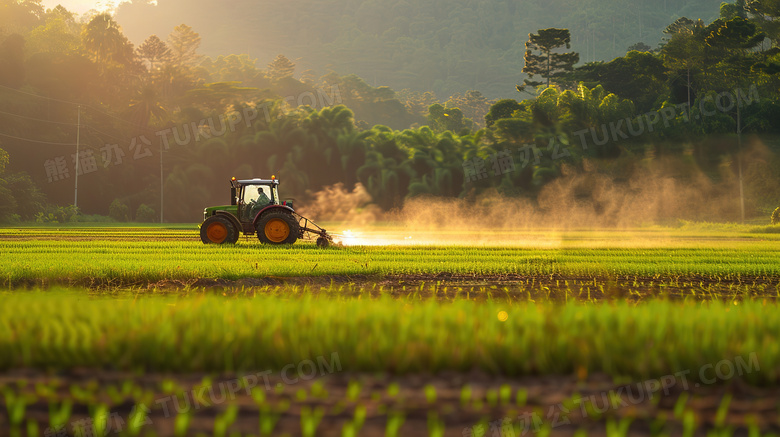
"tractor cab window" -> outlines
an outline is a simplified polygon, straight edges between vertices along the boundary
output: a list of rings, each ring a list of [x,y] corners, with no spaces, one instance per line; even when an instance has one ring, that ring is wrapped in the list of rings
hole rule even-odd
[[[242,214],[244,220],[250,220],[258,214],[263,209],[271,203],[271,195],[270,186],[250,185],[244,188],[243,202],[245,206]]]
[[[251,185],[244,188],[243,202],[245,205],[254,204],[259,204],[266,205],[270,203],[271,195],[270,188],[266,186],[255,186]]]

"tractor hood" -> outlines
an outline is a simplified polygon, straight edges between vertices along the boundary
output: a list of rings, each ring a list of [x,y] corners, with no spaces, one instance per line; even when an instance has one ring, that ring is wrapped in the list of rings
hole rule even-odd
[[[225,205],[223,206],[218,206],[208,207],[204,209],[204,220],[215,213],[217,211],[224,211],[229,212],[234,215],[237,215],[238,211],[238,205]]]

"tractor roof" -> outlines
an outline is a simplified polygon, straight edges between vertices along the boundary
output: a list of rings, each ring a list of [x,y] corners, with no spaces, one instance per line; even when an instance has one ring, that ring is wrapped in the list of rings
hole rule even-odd
[[[270,185],[274,184],[279,185],[279,179],[260,179],[256,178],[254,179],[238,180],[237,182],[242,185]]]

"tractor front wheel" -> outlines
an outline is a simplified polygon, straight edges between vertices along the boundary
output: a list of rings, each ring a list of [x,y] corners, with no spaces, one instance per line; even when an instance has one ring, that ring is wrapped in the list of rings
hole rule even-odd
[[[261,242],[271,244],[293,244],[297,240],[300,233],[300,228],[298,224],[291,214],[282,212],[270,212],[261,217],[257,224],[256,230],[258,238]]]
[[[238,239],[238,231],[229,219],[219,215],[215,215],[206,219],[201,226],[200,231],[201,240],[205,244],[235,244]]]

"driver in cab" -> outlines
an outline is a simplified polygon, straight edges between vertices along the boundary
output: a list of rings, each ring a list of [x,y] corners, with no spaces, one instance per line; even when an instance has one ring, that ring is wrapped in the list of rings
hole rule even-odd
[[[264,191],[262,186],[257,189],[258,195],[256,199],[252,199],[247,206],[247,218],[251,218],[255,216],[258,212],[271,203],[271,201]]]

